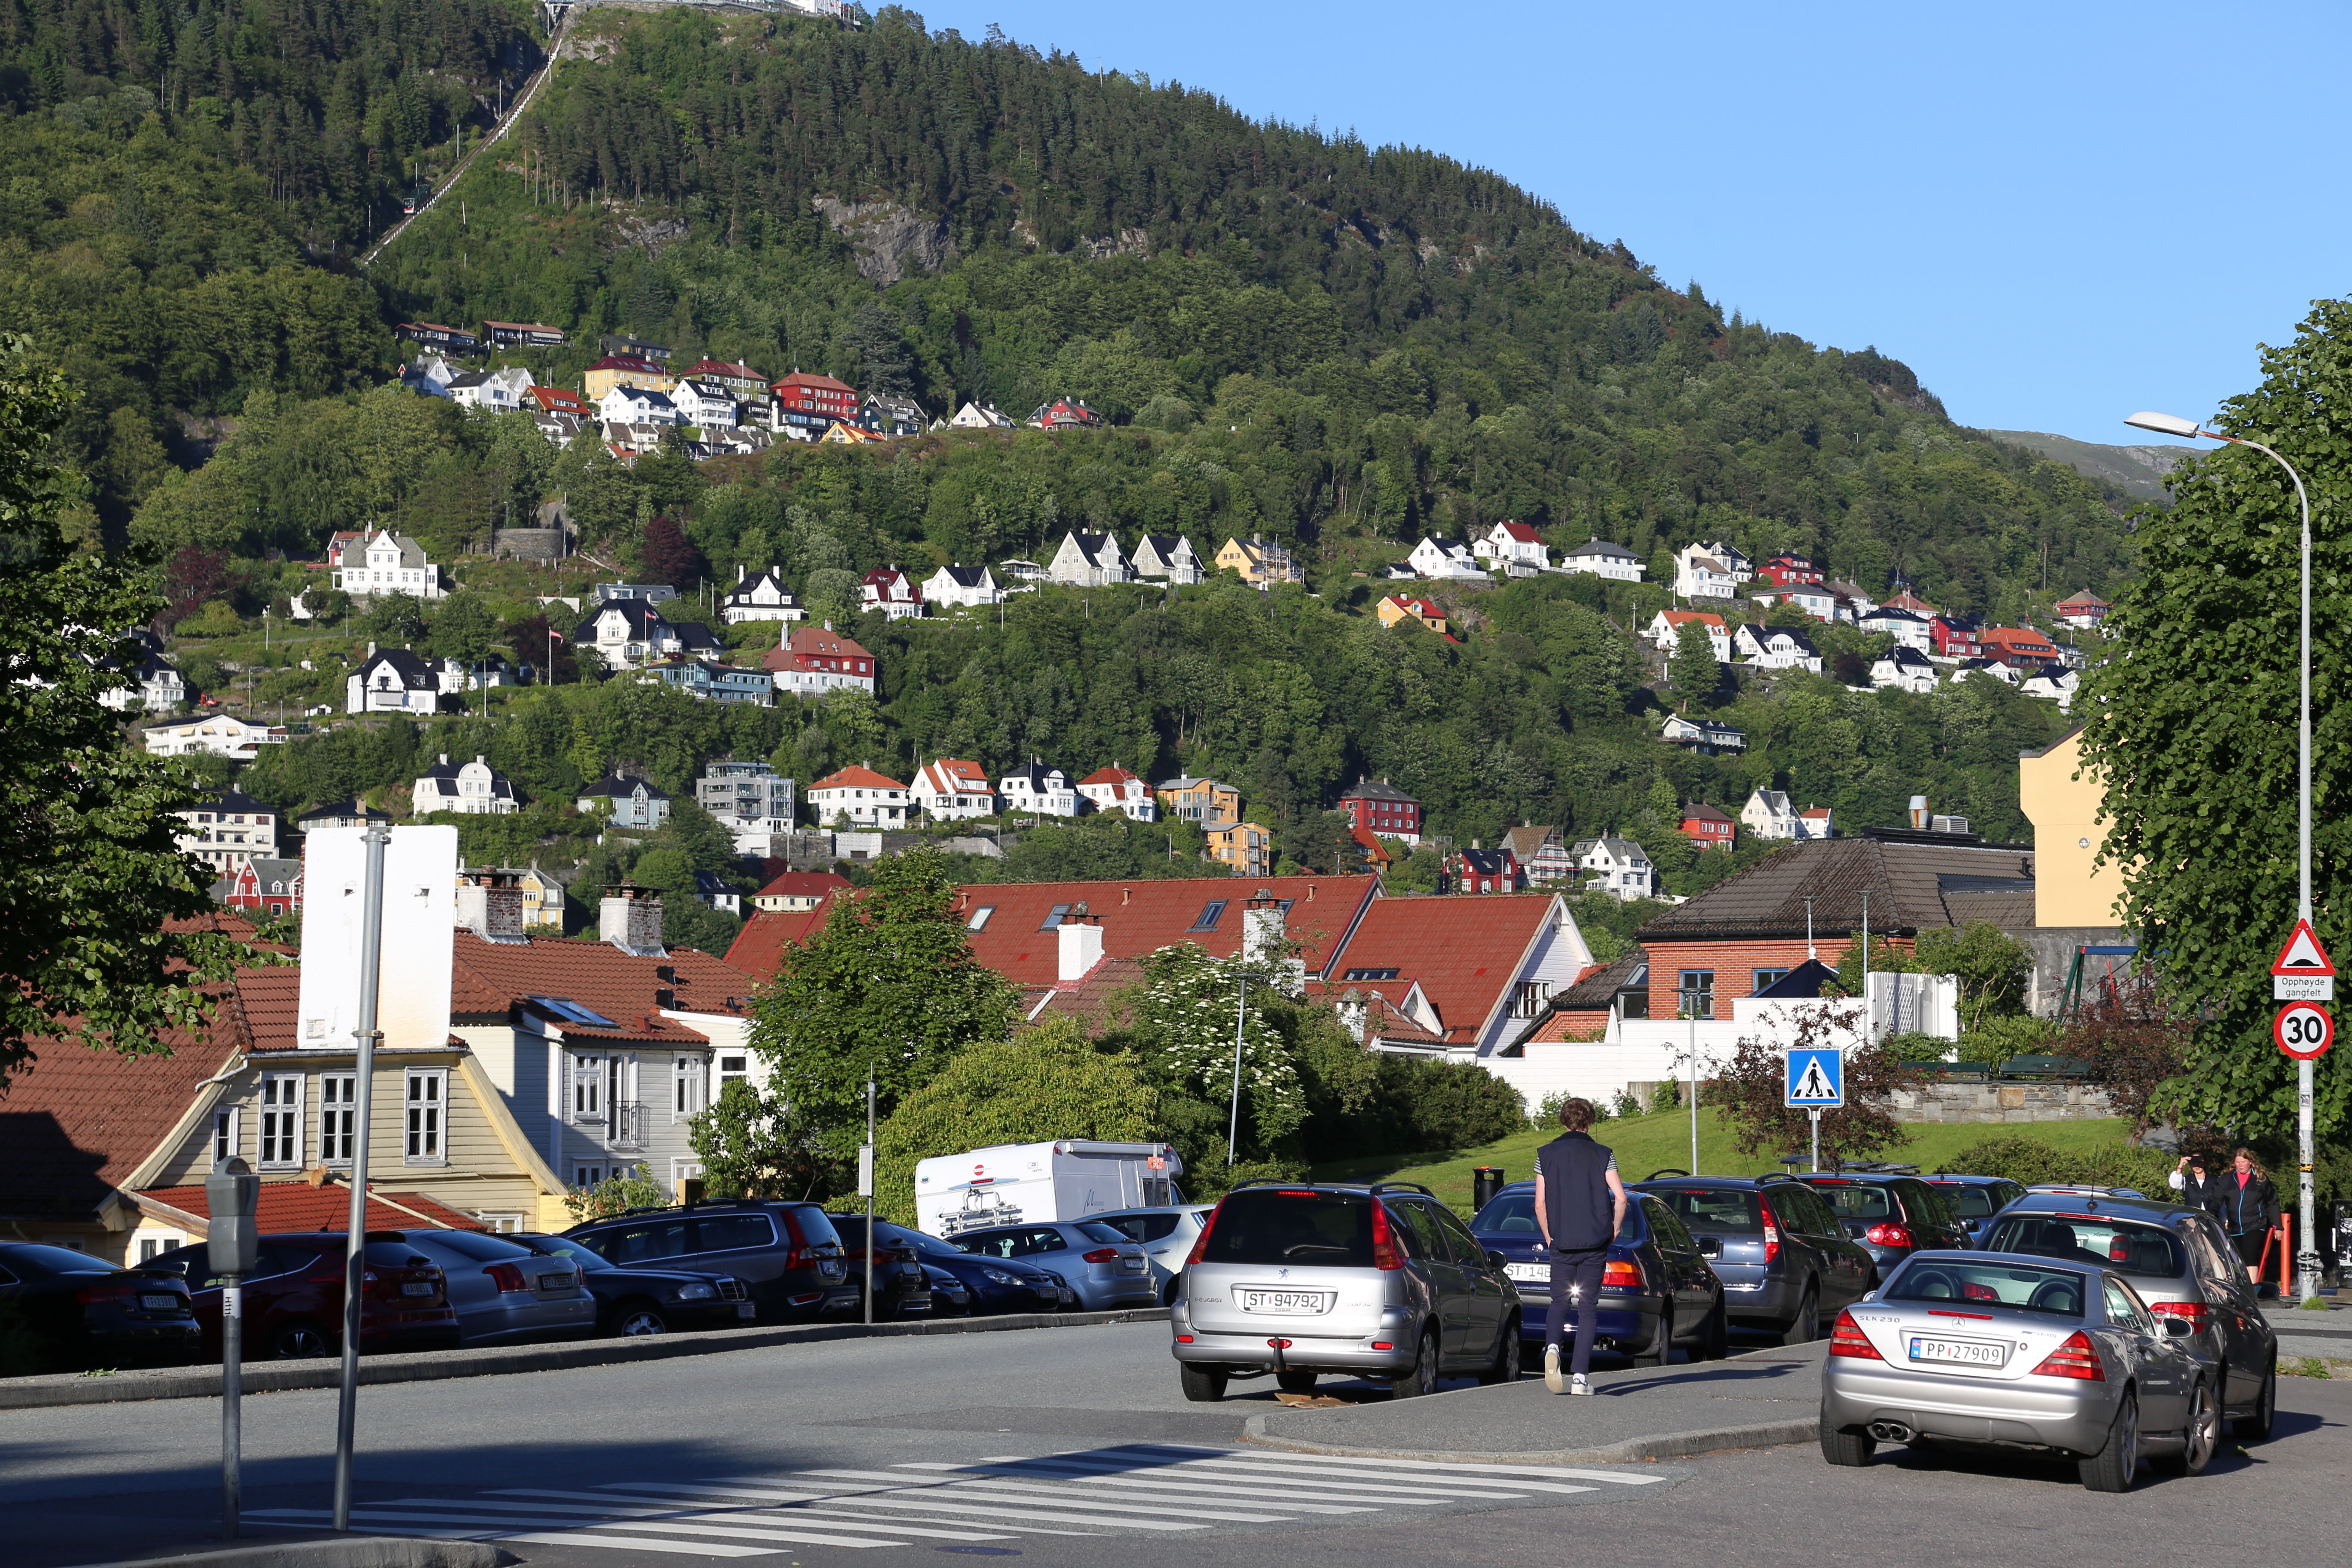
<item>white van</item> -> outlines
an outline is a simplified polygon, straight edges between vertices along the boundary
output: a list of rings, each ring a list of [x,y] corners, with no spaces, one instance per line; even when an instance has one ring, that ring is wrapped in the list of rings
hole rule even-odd
[[[1040,1143],[994,1146],[919,1161],[915,1173],[918,1222],[919,1229],[944,1237],[1001,1225],[1076,1219],[1115,1210],[1164,1206],[1184,1201],[1174,1181],[1183,1169],[1173,1147],[1160,1143],[1066,1140]]]

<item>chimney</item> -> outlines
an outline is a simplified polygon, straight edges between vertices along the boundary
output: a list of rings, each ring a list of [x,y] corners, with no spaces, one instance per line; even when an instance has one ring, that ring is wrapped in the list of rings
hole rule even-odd
[[[1280,963],[1286,932],[1286,918],[1282,906],[1269,889],[1259,888],[1244,904],[1241,956],[1244,963],[1264,969]]]
[[[739,585],[744,581],[746,573],[746,567],[742,564],[739,563],[738,576]]]
[[[1925,795],[1910,796],[1909,806],[1909,825],[1915,830],[1927,830],[1929,826],[1928,799]]]
[[[1085,903],[1077,904],[1057,924],[1058,952],[1057,984],[1069,985],[1077,983],[1099,963],[1103,956],[1103,933],[1098,919],[1090,915]]]
[[[375,656],[377,649],[377,645],[372,640],[366,644],[366,658],[371,659]]]
[[[523,893],[518,873],[485,868],[460,872],[457,892],[456,926],[468,930],[485,942],[504,945],[524,945],[529,942],[523,931]]]
[[[611,944],[630,956],[663,958],[668,956],[662,942],[663,904],[658,890],[625,883],[605,888],[600,908],[599,940]]]

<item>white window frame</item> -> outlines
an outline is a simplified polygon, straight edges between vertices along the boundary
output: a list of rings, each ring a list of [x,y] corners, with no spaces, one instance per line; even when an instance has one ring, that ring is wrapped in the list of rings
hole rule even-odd
[[[404,1163],[409,1165],[446,1165],[448,1069],[443,1068],[408,1068],[404,1075]]]
[[[704,1108],[700,1101],[701,1061],[693,1056],[681,1054],[673,1059],[672,1079],[672,1118],[673,1121],[687,1120]]]
[[[751,1082],[751,1079],[750,1052],[744,1051],[738,1053],[725,1053],[715,1058],[716,1086],[710,1099],[713,1105],[729,1083],[738,1081]],[[741,1061],[741,1068],[730,1068],[726,1064],[730,1061]]]
[[[607,1055],[597,1052],[572,1052],[569,1054],[569,1083],[566,1120],[576,1125],[593,1125],[609,1122],[610,1113],[607,1092]]]
[[[301,1169],[304,1161],[303,1076],[298,1073],[264,1073],[261,1078],[257,1102],[259,1125],[257,1168],[262,1170]]]
[[[240,1154],[240,1106],[230,1105],[215,1108],[213,1122],[213,1157],[215,1161]]]
[[[331,1168],[348,1168],[352,1163],[352,1151],[355,1145],[357,1074],[353,1072],[319,1074],[318,1105],[318,1157],[320,1164]]]

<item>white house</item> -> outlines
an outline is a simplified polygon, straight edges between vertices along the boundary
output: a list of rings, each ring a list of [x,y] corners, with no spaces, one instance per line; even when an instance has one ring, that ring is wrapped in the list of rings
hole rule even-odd
[[[1826,623],[1838,619],[1837,598],[1825,585],[1808,584],[1790,584],[1751,597],[1759,613],[1767,613],[1775,603],[1786,602],[1815,618]]]
[[[124,671],[133,684],[100,691],[97,697],[100,706],[118,712],[127,710],[134,700],[140,703],[143,713],[163,714],[176,709],[187,698],[187,689],[178,671],[161,655],[160,645],[151,633],[142,630],[128,639],[139,645],[140,660]],[[106,660],[105,668],[122,668],[115,661]]]
[[[1174,584],[1191,584],[1202,582],[1203,574],[1200,559],[1190,541],[1182,535],[1145,533],[1139,540],[1130,561],[1130,568],[1136,578],[1164,579]]]
[[[1612,836],[1578,841],[1571,852],[1576,863],[1588,874],[1584,886],[1587,890],[1603,891],[1623,902],[1651,896],[1654,890],[1654,868],[1641,847],[1633,841]]]
[[[1549,550],[1535,527],[1507,520],[1496,522],[1491,530],[1473,542],[1473,552],[1482,561],[1502,568],[1512,576],[1531,576],[1549,567]]]
[[[1470,549],[1455,541],[1441,541],[1425,535],[1408,556],[1408,563],[1420,578],[1433,580],[1447,579],[1486,581],[1488,574]]]
[[[520,802],[509,778],[489,767],[483,756],[478,754],[469,763],[453,765],[446,753],[440,755],[438,763],[415,780],[413,786],[413,814],[419,816],[440,811],[471,815],[510,815],[520,810]]]
[[[498,370],[471,373],[453,378],[447,384],[446,395],[461,405],[501,413],[523,410],[532,382],[529,372],[521,367],[511,366]]]
[[[438,677],[427,660],[407,649],[379,649],[371,642],[362,666],[347,678],[347,713],[394,712],[430,715],[437,711],[441,689]]]
[[[1786,626],[1743,625],[1735,632],[1732,640],[1735,652],[1754,667],[1765,668],[1801,668],[1819,674],[1822,668],[1822,657],[1802,631]]]
[[[1601,541],[1594,535],[1587,544],[1564,552],[1559,570],[1567,573],[1583,573],[1615,581],[1636,582],[1642,580],[1644,567],[1633,552],[1612,542]]]
[[[387,530],[344,542],[334,559],[331,585],[362,601],[394,593],[431,601],[446,596],[438,565],[429,562],[419,541]]]
[[[861,609],[866,611],[879,610],[891,620],[920,616],[924,612],[924,600],[920,590],[911,577],[895,568],[877,568],[866,574],[860,583]]]
[[[2072,668],[2045,668],[2022,679],[2019,689],[2025,695],[2054,700],[2063,712],[2070,711],[2073,700],[2079,686],[2079,674]]]
[[[1932,692],[1937,685],[1939,671],[1927,655],[1907,645],[1899,645],[1871,666],[1870,678],[1873,686],[1877,689],[1896,688],[1917,694]]]
[[[1737,597],[1738,584],[1750,574],[1745,569],[1745,558],[1718,545],[1691,544],[1674,553],[1676,572],[1674,593],[1688,599],[1708,598],[1729,599]],[[1738,567],[1717,553],[1722,550],[1739,563]]]
[[[152,755],[167,756],[206,753],[243,761],[253,761],[260,745],[284,742],[289,738],[284,728],[251,722],[223,712],[147,727],[142,736],[145,748]]]
[[[969,429],[1013,429],[1018,427],[1018,422],[990,405],[983,406],[969,401],[952,417],[945,422],[949,427]]]
[[[615,384],[597,403],[598,417],[608,425],[614,423],[672,426],[683,423],[677,405],[667,394],[633,386]]]
[[[881,774],[862,764],[853,764],[812,784],[804,793],[815,822],[828,826],[845,818],[855,827],[896,829],[905,827],[911,805],[908,785]]]
[[[1661,727],[1661,740],[1669,743],[1692,745],[1699,755],[1712,755],[1727,751],[1744,751],[1746,744],[1744,732],[1723,721],[1708,720],[1693,720],[1680,714],[1669,714]]]
[[[801,698],[840,689],[856,689],[873,695],[877,691],[877,668],[874,655],[852,639],[835,633],[829,622],[822,629],[803,627],[793,630],[778,648],[768,651],[763,659],[779,692]]]
[[[998,780],[998,790],[1006,812],[1033,812],[1052,816],[1076,816],[1078,797],[1066,773],[1033,759],[1032,763],[1011,772]]]
[[[721,604],[721,618],[730,625],[751,621],[798,621],[805,618],[805,612],[794,595],[785,586],[777,569],[772,566],[755,578],[746,578],[746,569],[739,564],[738,584]]]
[[[1076,786],[1077,795],[1093,803],[1096,811],[1120,810],[1131,820],[1148,823],[1156,820],[1156,809],[1149,784],[1139,775],[1115,763],[1087,776]]]
[[[462,374],[446,356],[436,353],[424,354],[403,369],[401,379],[406,388],[421,395],[446,397],[450,395],[450,387]]]
[[[927,816],[935,820],[958,820],[996,815],[996,795],[984,771],[977,763],[963,759],[940,758],[919,768],[910,792],[912,802]]]
[[[650,654],[658,654],[668,638],[669,626],[653,600],[641,598],[616,598],[604,601],[577,625],[571,635],[573,646],[595,647],[611,669],[642,662]]]
[[[1672,653],[1679,648],[1681,629],[1686,626],[1696,625],[1706,631],[1717,663],[1729,663],[1732,656],[1731,637],[1723,617],[1717,613],[1671,609],[1659,611],[1646,628],[1646,634],[1661,651]]]
[[[1877,607],[1859,616],[1856,625],[1865,633],[1884,633],[1893,636],[1898,647],[1914,649],[1924,655],[1931,651],[1932,645],[1930,618],[1903,607],[1890,605]]]
[[[1800,817],[1786,792],[1758,788],[1753,791],[1739,813],[1739,822],[1753,837],[1773,840],[1794,840],[1800,837]]]
[[[968,567],[956,563],[941,568],[921,584],[921,595],[927,602],[957,608],[980,607],[998,603],[1003,595],[992,573],[986,565]]]
[[[1046,568],[1047,580],[1063,584],[1091,587],[1129,581],[1130,574],[1115,536],[1109,532],[1095,533],[1074,531],[1066,535]]]
[[[733,428],[738,423],[737,405],[728,389],[715,384],[688,380],[682,382],[668,394],[683,423],[707,430]]]

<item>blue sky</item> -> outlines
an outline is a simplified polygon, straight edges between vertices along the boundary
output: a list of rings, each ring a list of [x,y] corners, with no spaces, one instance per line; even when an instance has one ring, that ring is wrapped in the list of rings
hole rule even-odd
[[[1215,91],[1242,111],[1433,149],[1488,168],[1555,202],[1570,223],[1604,241],[1620,237],[1671,285],[1696,279],[1713,300],[1822,345],[1877,348],[1909,363],[1964,425],[2058,432],[2094,442],[2147,441],[2119,420],[2144,406],[2200,418],[2258,378],[2257,343],[2288,342],[2313,299],[2352,289],[2352,232],[2332,75],[2352,50],[2352,8],[2343,5],[1979,4],[1966,8],[1885,4],[1466,6],[1201,0],[1172,7],[961,0],[915,6],[931,26],[979,38],[992,21],[1019,41]]]

